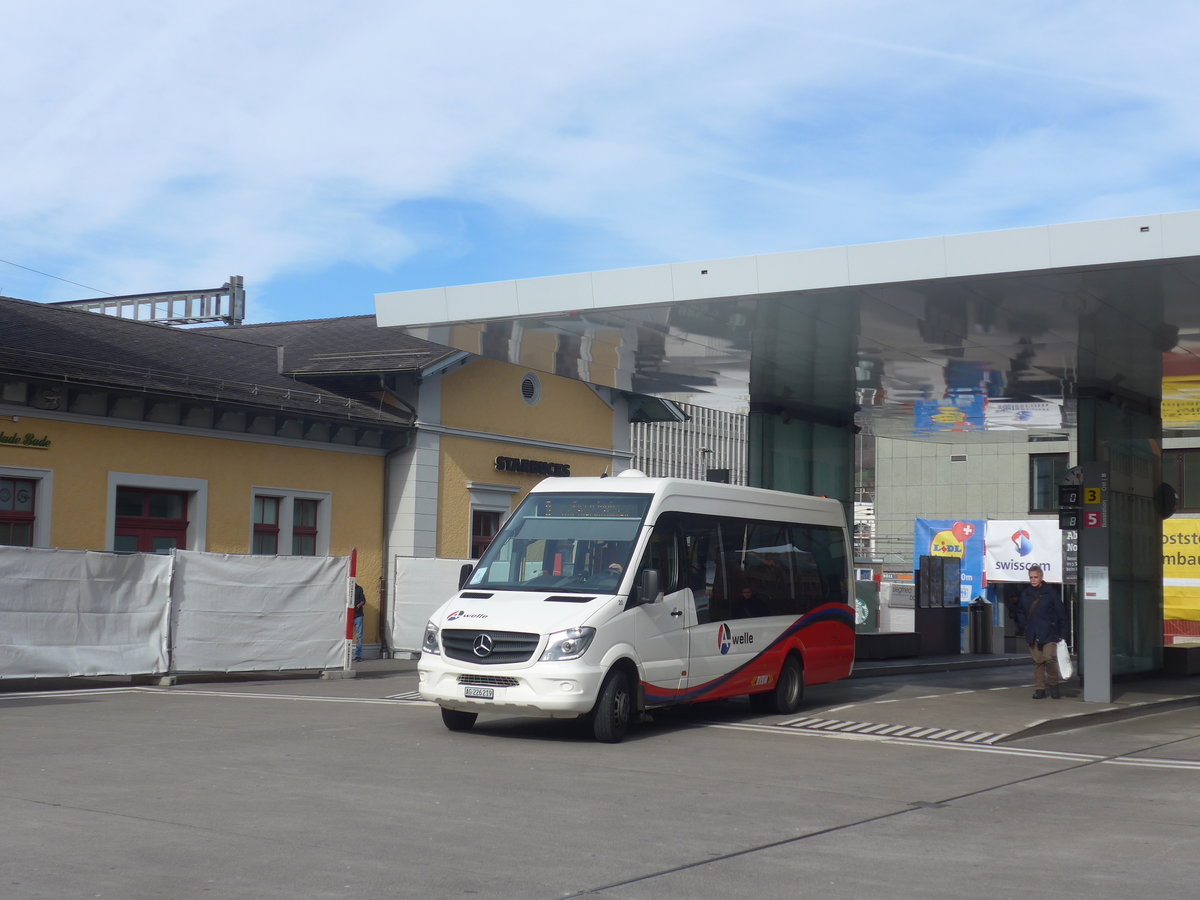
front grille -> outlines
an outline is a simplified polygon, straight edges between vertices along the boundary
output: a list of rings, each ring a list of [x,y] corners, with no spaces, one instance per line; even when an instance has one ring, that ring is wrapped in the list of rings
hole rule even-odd
[[[458,684],[463,685],[479,686],[502,687],[516,687],[519,683],[518,679],[506,676],[495,676],[468,674],[463,674],[458,676]]]
[[[447,629],[442,631],[442,642],[445,655],[450,658],[483,665],[520,663],[529,660],[537,648],[540,638],[538,634],[470,629]],[[486,636],[492,641],[492,652],[482,657],[473,651],[477,637]]]

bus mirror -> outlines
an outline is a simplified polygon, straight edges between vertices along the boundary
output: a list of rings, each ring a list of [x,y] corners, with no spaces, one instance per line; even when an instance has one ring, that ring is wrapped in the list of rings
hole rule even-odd
[[[639,603],[646,604],[656,602],[660,591],[659,577],[659,573],[657,569],[650,568],[642,571],[639,587]]]
[[[474,564],[464,564],[460,570],[458,585],[459,589],[465,587],[474,568]]]

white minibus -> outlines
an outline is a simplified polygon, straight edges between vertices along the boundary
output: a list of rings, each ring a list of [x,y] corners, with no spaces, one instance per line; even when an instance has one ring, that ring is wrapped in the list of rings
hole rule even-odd
[[[633,469],[611,478],[548,478],[535,487],[509,518],[453,596],[434,613],[426,627],[418,668],[420,696],[439,705],[445,726],[455,731],[471,729],[480,713],[590,718],[596,739],[619,742],[639,712],[676,704],[747,695],[757,711],[790,714],[799,707],[805,686],[846,677],[852,668],[854,640],[850,546],[842,504],[832,499],[699,481],[647,477]]]

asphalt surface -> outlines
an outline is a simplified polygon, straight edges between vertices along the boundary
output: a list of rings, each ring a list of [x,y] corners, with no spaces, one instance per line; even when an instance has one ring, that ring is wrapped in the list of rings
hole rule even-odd
[[[963,655],[857,662],[852,677],[842,682],[808,687],[802,709],[794,718],[771,720],[788,728],[904,736],[925,730],[920,739],[1002,743],[1200,704],[1200,676],[1171,677],[1160,674],[1115,681],[1110,703],[1085,702],[1078,674],[1062,686],[1060,699],[1032,700],[1031,662],[1026,654]],[[303,683],[318,677],[340,680],[388,678],[390,697],[401,702],[417,702],[416,660],[405,659],[370,659],[355,663],[351,673],[286,672],[179,676],[173,683],[180,687],[223,683],[233,688],[262,681]],[[113,688],[129,684],[157,685],[159,679],[99,678],[0,680],[0,695],[22,692]],[[703,704],[684,714],[708,715],[717,712],[741,718],[745,712],[736,700],[728,704]],[[937,689],[925,690],[936,681]]]
[[[1060,699],[1034,700],[1030,659],[1026,654],[964,655],[856,663],[853,677],[843,682],[809,687],[801,713],[782,721],[790,728],[904,736],[924,731],[920,738],[994,744],[1200,704],[1200,677],[1147,676],[1113,683],[1111,703],[1085,702],[1078,675],[1062,685]],[[416,697],[415,661],[378,659],[355,663],[357,677],[393,677]],[[700,705],[699,716],[723,709],[727,715],[741,716],[743,711],[736,701],[728,706]]]
[[[618,746],[597,744],[576,723],[482,715],[472,733],[449,733],[431,705],[412,699],[417,680],[410,660],[372,660],[359,665],[354,678],[319,678],[309,673],[183,679],[170,687],[109,678],[0,685],[0,898],[255,898],[466,897],[648,900],[741,897],[1025,897],[1031,889],[1056,898],[1193,897],[1200,842],[1194,799],[1200,789],[1200,679],[1143,679],[1116,685],[1113,704],[1084,703],[1075,682],[1059,701],[1031,699],[1030,666],[1019,658],[931,660],[859,671],[854,679],[809,687],[803,709],[792,717],[756,716],[743,700],[698,705],[648,717]]]

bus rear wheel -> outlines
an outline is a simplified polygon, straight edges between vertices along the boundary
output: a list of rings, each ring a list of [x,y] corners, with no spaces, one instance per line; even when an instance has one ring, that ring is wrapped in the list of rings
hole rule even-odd
[[[634,699],[628,674],[622,669],[617,668],[610,672],[603,684],[592,717],[593,733],[596,740],[606,743],[618,743],[624,738],[633,713]]]
[[[756,712],[767,714],[789,715],[798,711],[803,699],[804,688],[803,669],[795,656],[789,656],[782,666],[773,690],[750,695],[751,708]]]
[[[476,721],[479,714],[472,712],[468,712],[442,707],[441,714],[444,725],[448,730],[459,732],[471,730]]]

